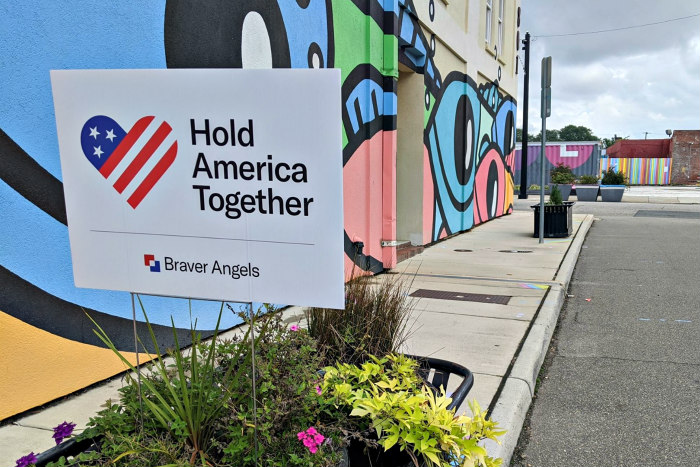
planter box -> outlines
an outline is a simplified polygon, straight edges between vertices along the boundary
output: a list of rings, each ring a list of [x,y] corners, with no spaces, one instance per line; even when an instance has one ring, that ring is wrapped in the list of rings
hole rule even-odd
[[[549,186],[551,187],[550,188],[553,186],[557,186],[560,192],[562,197],[562,201],[568,201],[570,195],[572,190],[572,184],[553,184]],[[550,190],[550,196],[551,194],[551,188]]]
[[[621,202],[625,189],[625,185],[601,185],[600,190],[602,201],[607,202]]]
[[[567,237],[572,234],[572,206],[576,203],[572,202],[566,202],[561,205],[544,205],[544,230],[543,237],[548,238],[558,238]],[[534,233],[533,237],[539,237],[540,215],[540,204],[531,206],[534,210]]]
[[[456,410],[462,405],[474,383],[474,377],[470,370],[463,366],[449,361],[428,357],[423,357],[407,355],[419,363],[418,372],[430,389],[436,391],[441,388],[447,391],[447,385],[451,376],[462,378],[460,383],[451,395],[452,401],[447,408]],[[405,451],[401,452],[397,446],[385,452],[383,448],[365,450],[365,444],[356,440],[351,440],[346,459],[341,463],[341,467],[381,467],[409,467],[414,465],[410,457]],[[44,467],[47,463],[58,461],[61,456],[75,456],[79,453],[98,449],[99,439],[88,439],[78,442],[74,439],[70,439],[38,455],[36,467]]]
[[[597,185],[576,185],[576,193],[578,201],[593,201],[593,202],[597,201],[598,192],[600,187]]]

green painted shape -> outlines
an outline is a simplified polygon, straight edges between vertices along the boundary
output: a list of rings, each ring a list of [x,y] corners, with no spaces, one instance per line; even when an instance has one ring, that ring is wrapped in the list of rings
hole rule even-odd
[[[434,107],[436,99],[435,95],[431,94],[430,95],[430,103],[429,108],[425,110],[424,115],[424,130],[426,129],[428,125],[428,121],[434,109]],[[425,105],[424,101],[425,97],[425,93],[427,92],[427,86],[424,85],[423,102],[423,106],[425,109]]]
[[[341,68],[341,82],[344,82],[347,77],[359,64],[369,63],[386,75],[384,68],[387,37],[394,37],[394,54],[396,58],[396,76],[398,76],[398,40],[393,36],[385,36],[382,30],[369,16],[365,15],[349,0],[333,0],[332,4],[335,56],[335,68]],[[344,148],[347,144],[348,140],[343,127],[342,136],[342,144]]]
[[[398,70],[398,37],[391,35],[384,35],[384,47],[383,51],[384,57],[384,65],[382,72],[384,75],[391,76],[398,78],[399,75]]]

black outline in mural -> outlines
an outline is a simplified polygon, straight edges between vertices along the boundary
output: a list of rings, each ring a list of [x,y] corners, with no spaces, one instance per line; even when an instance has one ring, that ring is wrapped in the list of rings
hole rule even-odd
[[[207,0],[206,4],[191,0],[168,0],[166,4],[164,23],[164,42],[167,68],[242,68],[241,50],[243,21],[250,12],[258,13],[262,18],[269,33],[273,68],[291,68],[290,45],[282,12],[276,0],[252,0],[234,3],[228,0]],[[328,50],[327,57],[323,57],[324,66],[331,69],[334,65],[334,42],[332,8],[332,0],[325,0],[326,12]],[[295,2],[300,9],[308,8],[309,2],[305,5]],[[313,41],[308,47],[315,45],[321,47]]]
[[[62,224],[67,224],[64,196],[62,183],[33,159],[11,138],[0,127],[0,178],[12,188],[30,202]]]
[[[110,330],[110,335],[120,350],[133,351],[133,321],[94,310],[84,308],[55,296],[18,276],[0,264],[0,284],[3,284],[3,292],[0,296],[0,311],[38,328],[64,338],[103,348],[107,348],[91,331],[92,325],[85,315],[86,310],[101,324],[105,323]],[[67,225],[65,205],[62,183],[42,167],[0,128],[0,178],[19,194],[61,224]],[[154,325],[157,338],[164,348],[173,345],[172,329],[166,326]],[[190,341],[189,330],[178,328],[178,337],[186,346]],[[137,322],[138,333],[145,338],[144,343],[149,341],[144,323]],[[210,335],[212,330],[202,331],[206,335]]]
[[[50,294],[13,273],[0,265],[0,282],[3,286],[3,292],[0,296],[0,311],[20,320],[29,325],[66,339],[103,348],[107,348],[93,332],[94,326],[87,316],[87,312],[102,328],[110,330],[110,337],[120,351],[134,352],[133,321],[77,305]],[[152,324],[159,346],[163,349],[174,348],[172,327]],[[154,351],[145,322],[137,321],[137,333],[150,353]],[[191,341],[190,331],[185,329],[177,329],[177,334],[181,345],[188,345]],[[213,331],[198,331],[205,335],[211,335]]]

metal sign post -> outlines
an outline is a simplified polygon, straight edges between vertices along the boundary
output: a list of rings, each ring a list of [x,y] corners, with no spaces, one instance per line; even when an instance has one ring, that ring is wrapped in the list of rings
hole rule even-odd
[[[541,78],[542,88],[541,93],[542,139],[540,157],[541,176],[540,199],[539,236],[539,243],[544,243],[544,218],[545,168],[546,129],[546,118],[551,115],[551,56],[542,59],[541,72]]]

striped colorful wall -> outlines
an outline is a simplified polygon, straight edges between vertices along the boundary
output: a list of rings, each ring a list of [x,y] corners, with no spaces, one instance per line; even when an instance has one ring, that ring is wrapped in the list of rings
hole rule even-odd
[[[666,185],[670,184],[670,178],[672,167],[672,158],[611,158],[602,156],[600,160],[600,176],[611,167],[616,171],[623,171],[628,178],[628,183],[632,185]]]

